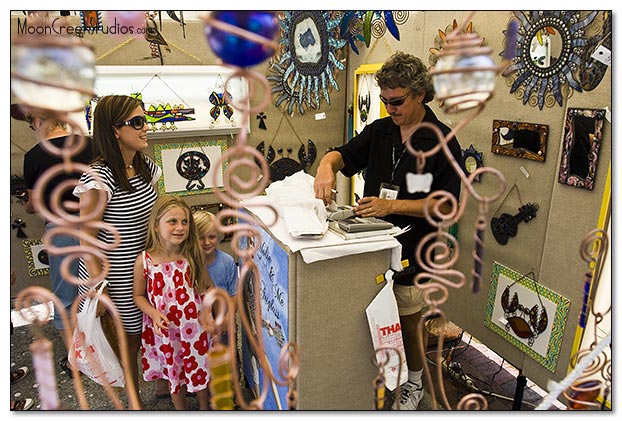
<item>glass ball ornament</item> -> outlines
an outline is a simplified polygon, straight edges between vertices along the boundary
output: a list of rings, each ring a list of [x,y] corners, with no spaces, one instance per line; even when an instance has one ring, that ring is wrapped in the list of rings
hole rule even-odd
[[[208,22],[204,30],[207,41],[212,50],[224,63],[242,67],[254,66],[266,60],[276,52],[273,46],[228,31],[209,24]],[[273,12],[261,11],[215,11],[210,14],[211,19],[240,28],[242,30],[261,37],[269,41],[273,40],[278,32],[279,28],[278,20]]]
[[[13,42],[11,49],[11,91],[24,103],[38,108],[68,112],[73,112],[83,109],[85,105],[94,95],[94,86],[96,74],[94,50],[88,45],[67,40],[47,42],[42,36],[41,42],[37,43],[29,41],[23,42]]]
[[[440,57],[434,69],[434,73],[432,77],[437,98],[443,101],[443,107],[446,112],[455,112],[467,110],[485,103],[491,96],[494,89],[497,70],[490,56],[485,54],[475,55],[461,55],[445,55]]]

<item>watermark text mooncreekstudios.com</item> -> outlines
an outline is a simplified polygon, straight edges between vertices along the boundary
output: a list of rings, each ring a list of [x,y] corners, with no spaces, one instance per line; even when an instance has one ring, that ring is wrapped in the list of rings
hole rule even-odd
[[[137,27],[131,26],[120,25],[115,17],[113,25],[106,25],[90,27],[67,25],[63,19],[59,18],[48,21],[43,24],[39,21],[34,24],[28,24],[27,18],[22,19],[18,17],[17,22],[17,35],[74,35],[79,37],[83,37],[85,33],[90,34],[130,35],[144,35],[146,31],[144,26]]]

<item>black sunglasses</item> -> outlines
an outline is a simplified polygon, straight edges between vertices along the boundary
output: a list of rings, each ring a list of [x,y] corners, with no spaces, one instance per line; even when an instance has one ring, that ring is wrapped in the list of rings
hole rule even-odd
[[[118,126],[126,125],[131,127],[137,130],[141,130],[143,127],[147,122],[146,116],[142,115],[144,116],[136,116],[124,122],[117,125]]]
[[[389,99],[384,98],[382,95],[379,95],[381,102],[385,105],[400,106],[404,103],[406,99],[410,94],[410,92],[402,96],[397,98]]]

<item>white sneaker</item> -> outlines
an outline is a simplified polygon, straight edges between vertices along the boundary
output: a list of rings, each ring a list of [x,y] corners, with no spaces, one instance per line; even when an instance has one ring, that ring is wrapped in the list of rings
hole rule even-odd
[[[391,409],[396,410],[416,410],[420,402],[424,395],[424,391],[422,385],[408,381],[400,386],[400,396],[396,398]]]

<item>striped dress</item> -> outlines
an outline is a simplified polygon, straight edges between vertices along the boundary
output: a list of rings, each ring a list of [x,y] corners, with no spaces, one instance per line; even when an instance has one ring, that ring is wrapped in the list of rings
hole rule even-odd
[[[148,220],[153,205],[157,197],[157,192],[155,186],[161,174],[161,170],[148,156],[144,157],[151,171],[152,177],[151,184],[145,183],[138,175],[129,179],[136,192],[121,191],[118,184],[113,178],[111,170],[105,165],[96,163],[90,165],[91,170],[103,181],[103,185],[92,177],[90,173],[86,172],[81,176],[79,184],[75,188],[73,193],[77,196],[90,189],[99,189],[107,192],[108,202],[102,217],[103,222],[114,226],[119,232],[121,239],[121,244],[112,250],[104,251],[110,263],[110,270],[106,279],[109,281],[108,292],[110,297],[120,314],[126,334],[140,334],[142,330],[142,313],[135,305],[133,301],[133,269],[136,258],[145,248]],[[107,243],[113,243],[114,237],[105,230],[100,230],[98,234],[98,240]],[[82,280],[90,279],[84,262],[80,260],[78,277]],[[79,286],[79,294],[87,293],[89,286]]]

